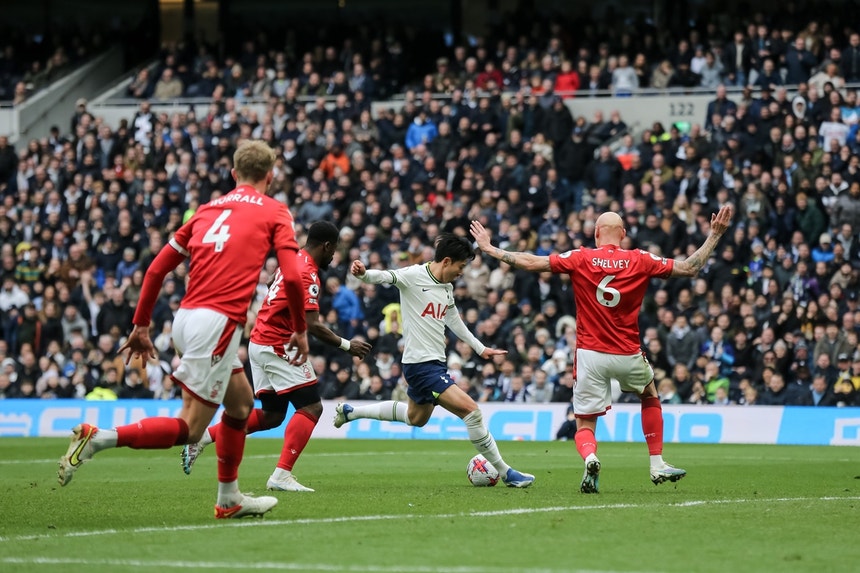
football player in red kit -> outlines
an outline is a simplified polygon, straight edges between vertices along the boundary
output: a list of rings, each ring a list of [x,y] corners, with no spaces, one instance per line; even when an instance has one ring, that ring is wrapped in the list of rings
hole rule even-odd
[[[291,361],[300,365],[308,358],[308,344],[302,297],[302,282],[296,258],[298,249],[291,214],[285,205],[266,195],[273,176],[275,152],[262,141],[246,141],[236,149],[232,174],[238,185],[234,190],[203,205],[158,254],[146,272],[133,322],[135,327],[119,351],[129,351],[128,358],[157,356],[149,335],[151,314],[165,276],[187,258],[191,259],[187,290],[174,320],[172,337],[182,361],[171,377],[183,388],[183,406],[177,418],[155,417],[109,430],[85,422],[75,427],[69,448],[59,463],[59,484],[67,485],[80,465],[105,448],[126,447],[137,449],[162,449],[199,441],[221,403],[225,408],[221,421],[223,429],[218,442],[218,493],[215,508],[215,518],[234,518],[267,513],[278,501],[273,496],[253,497],[241,494],[238,485],[238,469],[244,450],[246,422],[253,408],[253,396],[237,354],[248,307],[268,252],[275,250],[283,277],[283,284],[295,322],[290,347],[297,349]]]
[[[600,214],[595,224],[595,248],[582,248],[548,256],[504,251],[492,245],[490,233],[477,221],[472,222],[471,231],[482,251],[517,268],[538,272],[566,273],[571,278],[577,309],[577,339],[574,360],[575,385],[573,403],[577,426],[575,437],[578,451],[586,463],[580,490],[584,493],[597,493],[600,468],[594,431],[598,417],[604,415],[611,406],[610,379],[616,378],[624,391],[636,392],[641,402],[643,431],[650,455],[650,477],[655,484],[680,480],[687,472],[668,464],[662,459],[663,439],[662,406],[655,386],[653,370],[641,350],[638,317],[649,281],[653,278],[693,277],[702,269],[731,222],[733,209],[727,205],[711,216],[709,235],[701,247],[683,261],[670,259],[646,251],[622,249],[620,245],[626,234],[621,216],[611,212]]]
[[[290,363],[287,345],[294,331],[292,316],[282,283],[282,274],[277,271],[257,316],[249,347],[249,355],[255,392],[263,407],[253,411],[248,421],[247,434],[279,426],[284,420],[290,403],[296,409],[285,430],[282,451],[275,470],[266,483],[269,490],[309,492],[314,490],[298,482],[292,472],[293,467],[309,440],[322,412],[322,405],[317,387],[317,377],[309,360],[297,365]],[[321,293],[320,271],[328,267],[338,246],[339,232],[333,222],[317,221],[309,227],[305,247],[299,251],[297,257],[303,280],[303,305],[309,332],[321,340],[354,356],[364,358],[371,349],[370,343],[357,338],[346,340],[328,329],[319,319],[319,297]],[[182,452],[183,471],[188,474],[201,451],[211,443],[218,440],[222,424],[209,427],[199,442],[185,445]]]

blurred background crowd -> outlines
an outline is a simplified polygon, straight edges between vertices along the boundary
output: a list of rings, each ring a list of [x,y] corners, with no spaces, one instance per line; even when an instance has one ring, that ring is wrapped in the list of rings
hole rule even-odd
[[[156,65],[136,70],[125,95],[141,100],[134,114],[110,126],[78,100],[67,124],[15,145],[0,134],[0,327],[0,397],[173,398],[179,394],[168,375],[176,356],[170,340],[171,321],[183,296],[187,270],[181,266],[164,284],[151,327],[160,358],[127,366],[115,351],[128,332],[144,273],[156,254],[200,205],[232,189],[231,154],[243,138],[263,139],[278,151],[273,193],[290,206],[300,234],[313,220],[333,220],[341,229],[340,250],[323,278],[322,319],[341,336],[368,338],[375,348],[363,362],[312,340],[313,361],[323,397],[379,400],[406,395],[399,364],[403,341],[396,288],[359,284],[346,270],[356,258],[373,268],[396,268],[429,260],[439,232],[466,234],[470,219],[481,220],[502,248],[545,255],[593,244],[594,220],[603,210],[619,211],[628,227],[625,245],[668,257],[685,257],[706,238],[710,214],[727,202],[736,205],[735,223],[698,279],[652,282],[641,315],[642,346],[656,373],[663,402],[692,404],[857,405],[860,388],[860,103],[860,34],[839,11],[803,13],[790,4],[774,17],[756,14],[730,25],[716,18],[666,31],[642,19],[571,23],[521,12],[494,24],[491,33],[462,43],[355,27],[354,34],[321,40],[306,31],[275,35],[238,33],[235,49],[222,53],[204,43],[165,43]],[[510,352],[488,363],[452,337],[447,367],[458,383],[479,401],[569,402],[574,384],[570,349],[575,345],[575,305],[568,277],[525,273],[478,255],[453,288],[467,326],[484,342]],[[587,117],[576,113],[576,98],[599,95],[642,97],[641,88],[705,89],[714,96],[705,114],[686,125],[652,125],[634,132],[611,107]],[[74,37],[37,54],[10,43],[0,59],[0,99],[26,100],[27,84],[87,49]],[[160,113],[152,103],[185,97],[206,98],[207,112]],[[247,335],[276,266],[271,258],[248,314]],[[250,99],[267,102],[262,115],[245,106]],[[388,100],[393,104],[371,114],[371,103]]]

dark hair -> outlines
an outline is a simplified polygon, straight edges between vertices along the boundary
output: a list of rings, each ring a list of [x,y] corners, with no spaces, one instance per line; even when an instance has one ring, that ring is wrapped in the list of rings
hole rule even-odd
[[[441,233],[434,242],[435,248],[435,253],[434,262],[441,262],[444,258],[449,257],[453,262],[466,261],[470,261],[476,257],[475,253],[471,243],[468,239],[449,233]]]
[[[315,221],[309,228],[306,243],[309,246],[320,245],[328,242],[337,243],[339,236],[339,231],[337,227],[334,223],[327,221]]]

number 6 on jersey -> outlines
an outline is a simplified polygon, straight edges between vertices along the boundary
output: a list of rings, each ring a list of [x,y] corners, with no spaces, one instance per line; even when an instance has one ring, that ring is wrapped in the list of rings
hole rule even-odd
[[[617,289],[607,286],[615,277],[615,275],[606,275],[600,282],[597,287],[596,296],[598,302],[605,307],[615,307],[621,302],[621,294]]]
[[[232,212],[232,210],[228,209],[222,212],[207,231],[202,240],[202,244],[214,244],[214,251],[218,253],[222,252],[225,244],[230,237],[229,230],[229,225],[223,225]]]

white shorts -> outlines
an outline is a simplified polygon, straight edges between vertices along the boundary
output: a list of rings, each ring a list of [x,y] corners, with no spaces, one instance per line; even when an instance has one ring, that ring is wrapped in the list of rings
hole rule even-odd
[[[575,416],[590,417],[603,415],[611,406],[612,401],[611,390],[611,380],[616,378],[622,391],[641,393],[654,377],[653,369],[642,353],[630,355],[616,355],[583,349],[576,349],[576,372],[573,402]]]
[[[250,342],[248,349],[255,394],[270,393],[285,394],[302,387],[317,383],[317,378],[309,358],[305,363],[297,366],[290,364],[289,357],[283,349],[279,354],[272,346],[265,346]]]
[[[200,401],[215,406],[222,404],[232,373],[244,369],[237,356],[238,348],[241,340],[242,330],[237,323],[217,311],[202,308],[192,309],[179,308],[173,322],[172,337],[176,348],[181,358],[180,364],[173,374],[173,378]]]

